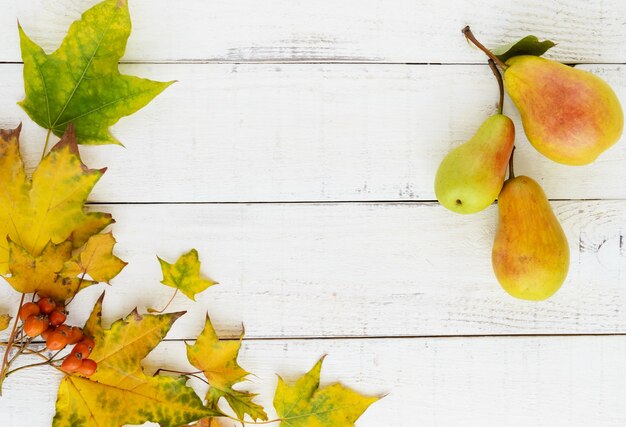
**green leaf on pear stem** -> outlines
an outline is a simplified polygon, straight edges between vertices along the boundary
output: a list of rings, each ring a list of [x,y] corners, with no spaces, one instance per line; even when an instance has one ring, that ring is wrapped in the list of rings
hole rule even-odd
[[[529,35],[516,42],[490,50],[495,56],[503,62],[505,62],[510,58],[517,56],[524,55],[541,56],[551,48],[557,44],[549,40],[540,41],[536,36]]]

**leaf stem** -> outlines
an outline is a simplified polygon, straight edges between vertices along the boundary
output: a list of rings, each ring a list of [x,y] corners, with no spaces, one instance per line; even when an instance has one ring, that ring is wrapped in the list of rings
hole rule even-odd
[[[462,29],[462,32],[466,38],[482,51],[500,67],[505,70],[509,67],[503,62],[481,43],[477,40],[471,31],[469,26],[467,26]]]
[[[281,418],[276,418],[278,419],[274,419],[265,421],[245,421],[246,424],[261,425],[275,423],[280,422],[285,420]],[[233,421],[242,422],[243,420],[238,419],[238,418],[227,415],[222,416],[224,417],[233,420]]]
[[[170,299],[167,303],[162,309],[158,310],[152,308],[148,310],[151,313],[163,313],[170,305],[173,301],[177,294],[179,289],[177,288]]]
[[[42,160],[43,160],[46,154],[52,129],[48,129],[42,154],[41,159]]]
[[[201,373],[204,371],[195,371],[189,372],[174,370],[164,368],[160,368],[152,375],[154,376],[158,375],[160,372],[164,372],[177,373],[183,375],[192,375]]]
[[[498,110],[499,114],[503,114],[504,92],[504,88],[502,76],[500,72],[496,66],[494,61],[490,58],[488,62],[489,66],[497,80],[499,88],[499,99]]]
[[[19,305],[14,321],[13,327],[6,346],[1,367],[0,368],[0,396],[2,396],[2,386],[6,377],[6,372],[9,368],[8,363],[9,357],[9,353],[13,344],[15,338],[15,334],[17,329],[17,325],[19,321],[19,314],[25,298],[25,294],[23,292],[21,298]]]

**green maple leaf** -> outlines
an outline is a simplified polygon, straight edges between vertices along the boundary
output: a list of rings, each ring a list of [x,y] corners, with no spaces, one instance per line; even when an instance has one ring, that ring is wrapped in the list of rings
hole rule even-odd
[[[213,280],[202,278],[200,272],[200,264],[197,249],[193,249],[187,253],[184,254],[177,260],[175,264],[171,264],[158,257],[157,257],[161,266],[163,277],[162,284],[178,289],[191,299],[195,301],[195,295],[216,284]]]
[[[338,383],[320,389],[320,375],[323,359],[322,357],[309,372],[297,380],[294,385],[288,385],[280,376],[274,399],[274,407],[281,420],[280,427],[353,427],[355,422],[372,403],[376,402],[380,398],[364,396]]]
[[[118,64],[125,51],[126,43],[131,31],[130,17],[126,0],[105,0],[85,12],[80,20],[74,22],[59,48],[49,55],[26,35],[20,25],[19,30],[23,64],[26,97],[19,104],[37,124],[61,136],[70,122],[74,125],[79,144],[120,144],[110,133],[108,128],[124,116],[132,114],[147,104],[173,82],[159,82],[120,74]]]

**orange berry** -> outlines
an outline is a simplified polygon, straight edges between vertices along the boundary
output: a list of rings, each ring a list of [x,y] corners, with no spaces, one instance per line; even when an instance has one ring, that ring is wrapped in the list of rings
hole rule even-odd
[[[91,338],[86,336],[79,342],[81,342],[87,345],[89,349],[89,353],[91,353],[91,352],[95,346],[95,341]]]
[[[47,338],[51,332],[55,331],[55,327],[51,326],[49,326],[45,331],[41,333],[41,337],[45,340],[47,340]]]
[[[69,338],[69,344],[75,344],[83,339],[84,335],[82,329],[74,326],[73,328],[72,326],[70,331]]]
[[[78,359],[74,354],[69,354],[65,359],[61,365],[61,368],[67,372],[74,372],[81,367],[82,361],[79,357]]]
[[[67,318],[67,315],[63,312],[56,309],[49,314],[49,318],[50,324],[55,325],[53,326],[58,326],[64,323]]]
[[[49,334],[46,340],[46,347],[50,350],[61,350],[66,346],[68,342],[68,338],[66,335],[55,330]]]
[[[56,331],[61,333],[68,337],[68,340],[71,333],[71,327],[65,324],[60,324],[62,325],[56,326]]]
[[[40,309],[38,305],[33,302],[27,302],[20,308],[19,315],[20,319],[23,321],[32,315],[36,315],[40,313]]]
[[[39,307],[42,313],[49,314],[56,308],[56,303],[49,298],[45,297],[46,298],[41,298],[38,302]]]
[[[48,329],[49,323],[46,315],[40,314],[38,315],[31,315],[24,321],[23,325],[24,329],[24,333],[28,336],[32,338],[36,337]]]
[[[82,342],[78,342],[74,347],[71,352],[71,353],[76,355],[79,359],[85,359],[90,355],[91,351],[88,345]]]
[[[90,359],[83,359],[81,364],[77,371],[82,374],[86,376],[90,376],[95,372],[97,368],[97,364],[94,360]]]

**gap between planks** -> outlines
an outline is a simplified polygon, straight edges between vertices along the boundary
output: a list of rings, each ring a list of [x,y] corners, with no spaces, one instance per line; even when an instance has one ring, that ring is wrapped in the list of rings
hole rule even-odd
[[[396,205],[401,204],[426,204],[439,205],[438,200],[397,200],[392,199],[388,200],[328,200],[292,201],[286,200],[264,201],[161,201],[139,202],[120,202],[113,201],[91,202],[86,203],[87,206],[119,205],[216,205],[269,205],[273,204],[280,205],[323,205],[346,204],[392,204]],[[604,199],[600,198],[569,198],[565,199],[561,198],[549,198],[549,202],[597,202],[604,201],[617,202],[626,200],[621,198],[608,198]],[[495,201],[492,205],[498,205]]]
[[[487,61],[483,62],[416,62],[370,61],[356,60],[352,61],[348,60],[277,60],[222,60],[218,59],[214,60],[207,59],[205,60],[168,60],[148,61],[136,60],[120,61],[119,65],[361,65],[402,66],[488,66]],[[573,63],[563,62],[562,63],[569,66],[603,66],[626,65],[626,62],[577,62]],[[0,61],[0,65],[23,65],[23,61]]]

